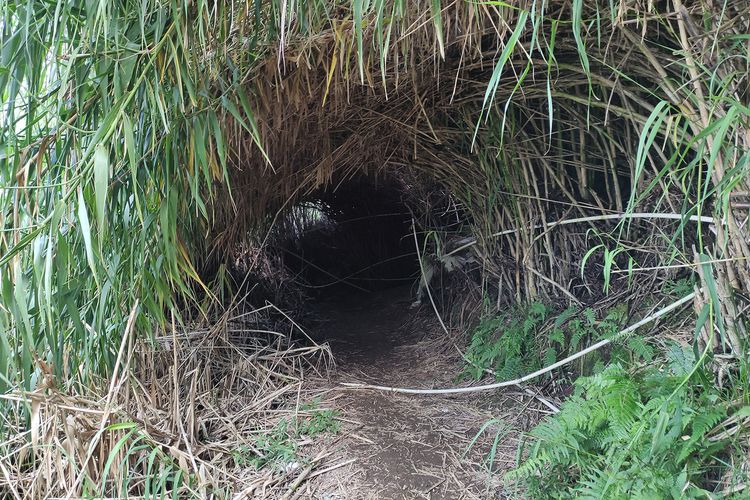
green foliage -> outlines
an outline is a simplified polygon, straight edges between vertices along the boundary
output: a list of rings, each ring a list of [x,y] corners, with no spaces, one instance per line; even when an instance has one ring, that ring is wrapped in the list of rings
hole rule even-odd
[[[41,363],[52,368],[59,386],[92,384],[112,369],[129,316],[135,317],[133,335],[157,331],[198,288],[193,259],[203,254],[206,231],[213,223],[216,186],[228,180],[226,128],[240,128],[260,143],[246,85],[267,50],[285,49],[280,39],[316,38],[335,21],[338,9],[353,22],[338,46],[356,55],[360,81],[373,73],[364,63],[378,65],[383,78],[422,63],[408,57],[415,17],[408,2],[166,2],[154,0],[80,1],[7,0],[2,3],[0,71],[0,392],[34,390],[42,376]],[[688,37],[678,36],[673,6],[650,1],[648,6],[576,1],[558,3],[532,2],[524,7],[489,1],[480,11],[492,11],[492,24],[507,27],[478,116],[492,134],[476,134],[477,164],[486,169],[480,182],[460,181],[480,235],[487,237],[498,227],[501,190],[533,194],[510,185],[518,150],[496,147],[503,142],[541,144],[540,157],[579,156],[597,146],[617,144],[623,155],[600,167],[618,167],[631,157],[631,194],[626,211],[631,214],[647,203],[652,210],[672,209],[675,198],[683,200],[681,227],[669,238],[680,239],[688,216],[710,214],[720,221],[732,216],[731,195],[747,192],[749,164],[747,91],[747,13],[741,2],[688,5],[678,18],[705,43],[687,43]],[[473,336],[467,375],[479,377],[485,367],[502,377],[515,376],[576,350],[590,340],[608,335],[614,327],[584,311],[579,322],[544,329],[552,311],[532,304],[520,320],[508,315],[484,320]],[[675,415],[664,419],[670,427],[700,430],[685,459],[703,456],[699,419],[686,420],[686,407],[700,415],[705,401],[682,391],[662,404]],[[524,99],[536,115],[547,104],[549,132],[534,130],[532,120],[515,121],[509,96],[501,113],[493,104],[496,92],[523,84]],[[588,100],[582,99],[566,73],[565,35],[575,43],[576,61],[588,81]],[[442,19],[450,9],[432,1],[426,19],[436,36],[436,52],[445,53],[445,28],[460,26]],[[637,422],[661,423],[662,407],[643,412],[639,407],[662,398],[642,391],[641,383],[621,389],[638,402]],[[546,91],[521,78],[505,82],[507,68],[530,70],[540,56],[546,60]],[[587,121],[576,125],[591,138],[580,150],[555,149],[552,138],[568,142],[564,132],[577,123],[567,118],[585,115]],[[614,359],[652,359],[652,349],[642,338],[632,336]],[[629,144],[588,120],[603,108],[614,127],[628,127],[638,144]],[[604,280],[608,285],[621,247],[605,248]],[[735,244],[718,245],[715,259],[745,259]],[[682,352],[669,366],[690,373],[692,368]],[[258,446],[281,449],[285,431]],[[179,483],[180,472],[163,474],[163,485]],[[704,224],[695,228],[699,249],[705,249]],[[591,386],[578,400],[597,400],[597,386]],[[628,39],[628,64],[620,65],[624,53],[615,49]],[[2,424],[0,440],[16,443]],[[308,430],[326,429],[326,416]],[[654,448],[653,453],[675,448],[668,443]],[[608,412],[602,421],[620,421]],[[693,262],[692,249],[681,259]],[[640,37],[632,27],[645,27]],[[716,324],[724,337],[722,318]]]
[[[328,409],[326,410],[318,410],[312,413],[312,415],[301,420],[298,425],[298,434],[312,438],[323,433],[337,433],[340,428],[340,423],[336,418],[337,414],[336,410]]]
[[[477,441],[483,434],[488,433],[493,436],[492,442],[489,451],[481,463],[492,473],[498,451],[498,446],[512,428],[505,423],[502,419],[497,419],[493,418],[484,423],[469,444],[464,454],[465,455],[474,447]]]
[[[272,430],[255,438],[252,447],[248,446],[242,446],[233,452],[233,457],[237,465],[242,466],[252,465],[257,468],[261,468],[269,464],[278,467],[284,467],[285,465],[296,461],[297,449],[297,444],[292,434],[291,436],[288,428],[289,424],[287,420],[282,419]]]
[[[336,434],[341,429],[337,411],[330,409],[319,409],[319,401],[315,400],[309,404],[303,405],[300,409],[306,415],[290,420],[285,418],[280,420],[271,430],[255,437],[251,446],[242,446],[232,452],[236,464],[242,466],[250,465],[259,468],[270,466],[278,468],[288,467],[292,463],[304,463],[298,452],[298,441],[304,438],[311,439],[325,433]]]
[[[185,472],[172,455],[164,452],[158,443],[153,442],[151,437],[134,423],[125,422],[110,426],[107,430],[129,430],[116,443],[108,456],[103,469],[103,480],[98,483],[87,479],[84,484],[84,497],[103,497],[111,485],[117,492],[117,497],[127,498],[132,484],[143,478],[143,484],[139,486],[144,492],[145,498],[165,498],[169,496],[176,496],[177,492],[194,485],[196,478]],[[124,470],[130,463],[133,473],[128,474],[120,483],[116,469]]]
[[[543,323],[548,313],[547,307],[540,303],[534,303],[526,308],[507,314],[502,314],[482,320],[472,334],[472,339],[466,353],[467,364],[464,371],[465,375],[478,379],[484,375],[486,369],[494,371],[499,378],[513,378],[525,371],[540,364],[539,347],[537,340],[537,330]]]
[[[691,351],[672,346],[665,369],[650,368],[633,373],[615,363],[593,376],[580,378],[576,383],[576,393],[564,403],[559,413],[543,421],[531,433],[531,445],[527,456],[516,469],[505,477],[509,480],[523,480],[531,498],[705,498],[708,494],[702,487],[708,474],[721,468],[717,457],[726,449],[728,442],[724,440],[707,440],[707,434],[728,415],[729,407],[714,389],[695,386],[687,388],[682,384],[686,362],[692,366]]]
[[[466,365],[462,375],[479,380],[488,370],[494,372],[498,379],[512,379],[553,363],[586,347],[586,343],[611,337],[620,330],[624,317],[624,306],[613,307],[600,320],[593,309],[587,308],[581,310],[571,307],[554,316],[552,307],[536,302],[524,307],[517,307],[508,312],[483,319],[472,333],[471,342],[466,353]],[[633,336],[622,346],[616,346],[611,353],[615,359],[651,359],[654,351],[641,337]],[[582,358],[580,368],[581,374],[589,370]],[[596,353],[589,360],[596,360]]]
[[[675,280],[666,280],[662,286],[662,291],[670,296],[679,298],[687,295],[694,289],[694,285],[691,279],[683,277]]]
[[[216,186],[228,178],[224,125],[230,123],[246,127],[252,136],[252,116],[237,75],[225,67],[227,59],[250,64],[253,51],[211,50],[229,39],[221,16],[199,14],[206,4],[180,6],[155,0],[88,3],[31,1],[2,3],[2,48],[0,59],[0,209],[0,283],[4,307],[0,307],[0,330],[7,333],[0,343],[0,391],[18,388],[33,389],[39,375],[34,358],[53,368],[59,383],[89,384],[112,368],[128,317],[135,311],[135,333],[155,332],[154,324],[165,326],[178,303],[193,298],[198,277],[192,255],[199,255],[206,239],[193,237],[212,224],[210,209]],[[248,26],[236,27],[232,35],[241,37]]]

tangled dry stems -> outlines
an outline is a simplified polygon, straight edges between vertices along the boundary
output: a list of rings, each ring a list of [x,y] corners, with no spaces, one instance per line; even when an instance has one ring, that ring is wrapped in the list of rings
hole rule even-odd
[[[194,477],[184,487],[200,496],[224,492],[283,491],[295,475],[271,468],[259,472],[252,466],[237,466],[235,452],[245,448],[262,455],[262,450],[253,449],[254,438],[284,418],[306,416],[298,406],[312,398],[303,385],[305,379],[326,373],[333,361],[327,346],[295,342],[302,334],[277,315],[275,320],[262,310],[236,316],[228,312],[207,328],[179,328],[152,344],[134,339],[126,348],[126,362],[134,371],[121,373],[106,401],[60,390],[52,377],[35,391],[7,396],[16,412],[6,415],[4,424],[20,429],[11,442],[3,443],[1,489],[15,498],[78,496],[85,490],[94,495],[141,495],[169,463]],[[23,405],[31,405],[31,424],[24,433]],[[158,466],[147,470],[151,452]],[[112,491],[113,485],[125,485],[127,491]],[[17,446],[29,433],[28,445]]]

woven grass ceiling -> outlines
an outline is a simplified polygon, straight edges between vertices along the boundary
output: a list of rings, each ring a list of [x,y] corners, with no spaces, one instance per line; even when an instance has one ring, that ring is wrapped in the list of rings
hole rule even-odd
[[[430,10],[402,2],[378,2],[359,12],[356,1],[351,8],[333,9],[314,33],[303,33],[303,14],[287,18],[288,34],[265,54],[243,84],[251,95],[258,134],[254,136],[237,124],[228,126],[233,197],[214,229],[218,248],[230,248],[254,229],[277,221],[281,213],[325,187],[332,188],[358,175],[394,175],[413,188],[404,197],[425,228],[430,226],[428,193],[441,189],[459,207],[466,226],[460,231],[478,239],[486,271],[500,280],[516,299],[542,292],[556,296],[575,284],[588,242],[581,240],[582,233],[559,230],[541,240],[529,228],[542,221],[620,212],[627,208],[688,214],[699,202],[698,188],[703,171],[701,137],[706,110],[695,86],[675,83],[690,80],[691,66],[674,62],[677,56],[705,52],[707,40],[697,25],[701,6],[692,12],[677,1],[672,14],[656,16],[637,2],[622,2],[610,9],[598,3],[534,2],[512,8],[500,3],[448,2]],[[741,42],[743,5],[735,2],[716,42],[729,51]],[[716,79],[746,71],[736,59],[712,62]],[[747,79],[726,77],[724,92],[747,100],[742,84]],[[748,144],[746,132],[730,126],[729,133]],[[493,235],[511,233],[505,240]]]
[[[685,19],[688,32],[698,30],[685,6],[671,17],[652,18],[635,3],[621,3],[613,10],[579,2],[535,3],[530,11],[499,5],[452,2],[440,6],[440,13],[399,2],[380,2],[359,13],[355,7],[332,9],[319,31],[302,35],[302,16],[288,18],[287,35],[260,60],[243,84],[250,92],[260,142],[239,125],[230,126],[229,152],[235,206],[219,226],[222,243],[242,238],[248,225],[263,221],[322,187],[361,175],[393,174],[432,179],[454,194],[471,212],[495,210],[503,221],[519,218],[513,202],[482,199],[492,185],[511,194],[557,200],[603,211],[624,209],[632,188],[669,160],[670,152],[700,132],[700,113],[691,102],[695,89],[670,83],[683,80],[686,67],[672,64],[676,53],[683,50],[677,19]],[[643,165],[638,165],[643,129],[663,98],[684,112],[684,116],[661,116],[665,147],[651,151]],[[717,66],[717,75],[737,72],[729,59]],[[664,198],[668,210],[681,213],[680,200]],[[672,179],[658,179],[669,193]],[[690,47],[704,43],[699,36],[689,40]]]

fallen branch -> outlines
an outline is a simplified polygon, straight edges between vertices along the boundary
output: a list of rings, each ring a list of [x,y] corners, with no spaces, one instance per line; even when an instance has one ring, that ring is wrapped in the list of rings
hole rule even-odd
[[[549,401],[533,391],[527,388],[520,385],[521,384],[516,384],[519,389],[523,391],[528,395],[533,398],[537,400],[549,409],[554,413],[559,413],[560,409]]]
[[[686,296],[619,332],[611,338],[602,340],[579,352],[565,358],[553,364],[520,378],[513,380],[478,386],[442,389],[427,389],[401,388],[353,383],[341,383],[344,387],[352,389],[367,389],[398,393],[431,395],[442,394],[453,394],[475,392],[517,385],[537,377],[569,363],[585,355],[609,344],[618,337],[631,333],[640,327],[657,319],[691,301],[694,297],[696,292],[692,292]]]
[[[282,500],[289,500],[295,492],[302,484],[302,483],[311,478],[322,473],[346,464],[339,465],[332,468],[330,467],[313,475],[310,474],[316,465],[322,460],[331,455],[331,452],[322,451],[313,459],[311,464],[301,472],[294,482],[289,487],[285,494],[279,498]]]
[[[288,500],[291,496],[308,477],[314,466],[313,463],[302,472],[292,484],[284,495],[279,500]]]

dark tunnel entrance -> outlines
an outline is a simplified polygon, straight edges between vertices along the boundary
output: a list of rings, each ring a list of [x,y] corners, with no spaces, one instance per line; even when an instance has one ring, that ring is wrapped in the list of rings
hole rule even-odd
[[[285,236],[279,243],[283,263],[300,284],[314,297],[337,295],[342,293],[373,292],[414,283],[419,277],[419,263],[412,231],[411,215],[402,197],[403,188],[400,181],[391,177],[379,178],[361,176],[316,191],[291,209],[282,225]]]

